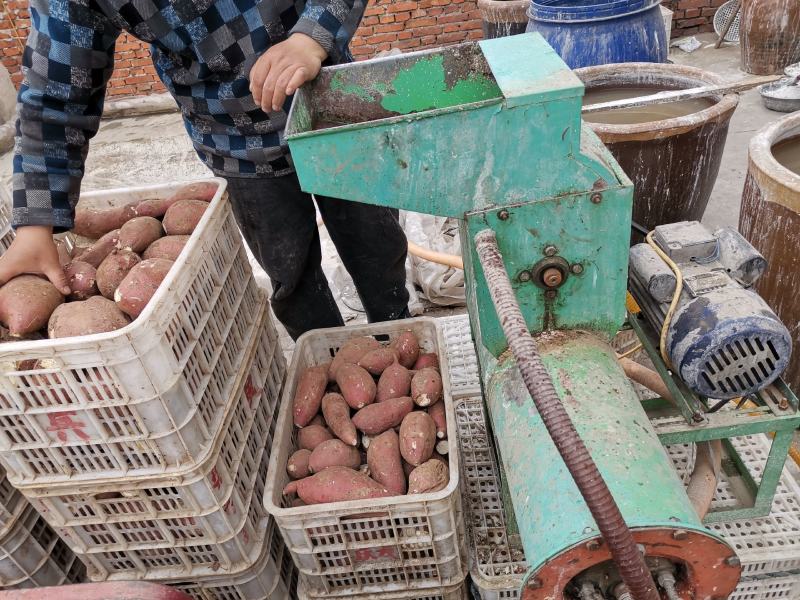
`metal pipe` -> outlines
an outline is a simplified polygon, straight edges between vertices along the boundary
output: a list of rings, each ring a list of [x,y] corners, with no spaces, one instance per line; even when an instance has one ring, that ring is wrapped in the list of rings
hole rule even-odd
[[[707,515],[716,492],[716,488],[721,468],[722,445],[720,440],[712,440],[708,442],[698,443],[695,464],[688,483],[686,491],[690,501],[701,520]],[[654,392],[664,399],[675,405],[675,401],[658,373],[627,358],[619,358],[618,361],[629,378]]]
[[[514,293],[493,231],[487,228],[475,236],[476,249],[499,320],[526,387],[545,426],[574,480],[596,523],[618,569],[620,576],[630,591],[634,600],[660,600],[653,578],[637,545],[594,461],[576,430],[555,389],[554,385],[539,356],[535,342],[530,334]]]

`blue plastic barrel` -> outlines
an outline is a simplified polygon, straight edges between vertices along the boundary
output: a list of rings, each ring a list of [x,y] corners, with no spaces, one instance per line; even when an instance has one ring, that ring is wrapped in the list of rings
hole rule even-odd
[[[532,0],[528,13],[527,32],[539,32],[571,68],[577,68],[612,63],[635,62],[663,62],[667,60],[669,42],[660,8],[660,0],[621,0],[598,2],[587,0]]]

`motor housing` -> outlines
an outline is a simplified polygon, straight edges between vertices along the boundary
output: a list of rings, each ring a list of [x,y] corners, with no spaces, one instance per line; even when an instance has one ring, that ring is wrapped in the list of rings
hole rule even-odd
[[[691,390],[706,397],[724,399],[750,395],[768,386],[786,369],[791,353],[791,338],[787,328],[761,297],[751,289],[767,267],[767,261],[736,230],[725,228],[713,232],[697,221],[658,226],[652,239],[677,266],[683,277],[683,288],[667,334],[666,349],[673,368]],[[676,288],[677,279],[667,263],[647,244],[637,244],[630,249],[629,287],[642,312],[656,331],[660,331]]]

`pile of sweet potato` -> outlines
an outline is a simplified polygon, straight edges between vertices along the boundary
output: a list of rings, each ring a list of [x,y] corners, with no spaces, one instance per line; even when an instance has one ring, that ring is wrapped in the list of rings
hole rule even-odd
[[[39,276],[25,275],[14,278],[0,288],[0,322],[7,331],[1,331],[3,340],[71,337],[112,331],[123,327],[139,316],[166,276],[201,218],[218,187],[215,183],[204,182],[184,186],[170,197],[137,201],[119,207],[99,208],[77,204],[73,234],[88,241],[83,247],[76,245],[70,250],[62,238],[55,240],[71,292],[66,298],[47,280]]]
[[[434,492],[445,488],[449,481],[449,462],[443,455],[448,452],[446,412],[437,354],[421,353],[418,339],[413,332],[406,331],[384,346],[372,337],[356,337],[343,345],[330,363],[308,368],[300,377],[296,388],[292,407],[296,436],[296,451],[289,457],[286,468],[291,481],[283,490],[291,506]]]

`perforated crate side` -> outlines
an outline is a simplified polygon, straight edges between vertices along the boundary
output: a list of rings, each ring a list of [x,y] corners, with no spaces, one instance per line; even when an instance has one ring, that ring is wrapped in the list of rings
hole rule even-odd
[[[31,587],[39,587],[52,586],[74,581],[83,575],[82,565],[75,563],[75,556],[31,506],[27,507],[21,516],[7,534],[0,541],[0,588]]]
[[[267,515],[261,502],[264,491],[267,468],[262,449],[246,512],[237,518],[234,533],[214,540],[183,539],[178,543],[171,543],[160,538],[152,540],[155,530],[150,524],[132,523],[127,533],[133,537],[133,544],[101,544],[80,549],[80,557],[90,566],[89,577],[94,581],[136,579],[157,579],[209,575],[215,574],[220,568],[235,572],[250,567],[259,556],[263,530],[267,521]],[[233,413],[228,426],[229,442],[242,444],[252,421],[259,418],[262,424],[256,428],[262,431],[267,429],[269,403],[261,404],[261,399],[267,386],[269,360],[277,351],[277,341],[256,335],[253,349],[244,365],[233,401]],[[189,516],[185,521],[187,534],[194,529],[196,522]]]
[[[437,319],[443,334],[448,361],[452,396],[454,400],[481,394],[480,374],[468,314]]]
[[[27,506],[27,503],[23,495],[13,487],[6,476],[4,469],[0,468],[0,539],[3,539],[9,531],[15,524]]]
[[[797,600],[800,596],[800,574],[780,577],[770,577],[755,579],[745,579],[740,582],[733,594],[729,596],[728,600]]]
[[[353,337],[369,335],[386,341],[410,329],[418,336],[423,352],[436,352],[440,357],[445,406],[448,416],[448,437],[454,440],[455,426],[443,339],[435,320],[423,318],[395,322],[308,332],[298,340],[290,366],[276,430],[275,449],[271,458],[265,504],[278,526],[311,594],[340,597],[358,594],[415,589],[421,595],[425,589],[453,585],[463,580],[467,573],[464,528],[459,487],[458,455],[454,452],[449,453],[450,481],[446,489],[433,493],[291,508],[281,492],[288,480],[285,468],[288,457],[295,447],[291,408],[291,400],[300,375],[307,367],[328,361],[340,346]]]
[[[416,590],[401,592],[382,592],[366,595],[352,595],[348,597],[352,600],[375,600],[379,598],[381,600],[467,600],[468,596],[466,582],[437,589],[427,590]],[[322,600],[326,596],[317,596],[310,594],[301,575],[298,583],[297,594],[298,600]]]
[[[257,562],[249,569],[235,576],[221,576],[196,579],[190,582],[175,583],[171,585],[187,593],[197,600],[289,600],[295,598],[297,572],[290,555],[286,550],[281,537],[274,529],[274,522],[270,521],[266,542],[262,545],[261,554]]]

